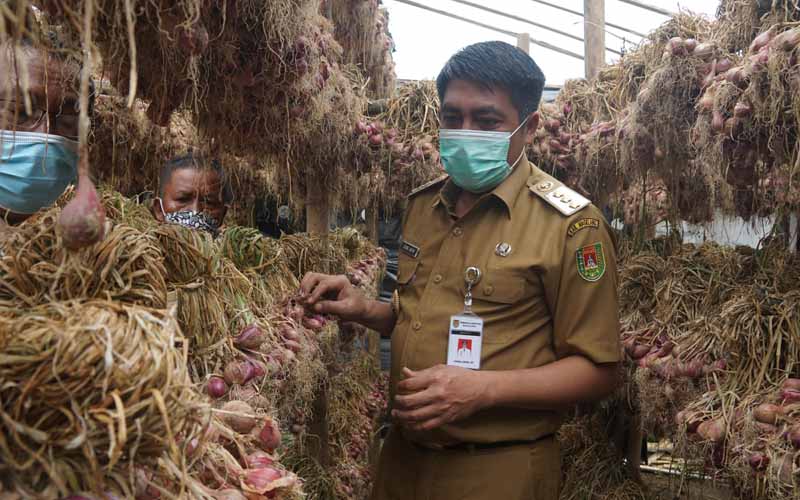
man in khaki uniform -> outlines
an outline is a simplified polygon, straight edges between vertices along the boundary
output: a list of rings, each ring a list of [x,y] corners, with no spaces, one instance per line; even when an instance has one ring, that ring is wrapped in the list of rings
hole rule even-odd
[[[307,305],[392,335],[391,395],[393,424],[383,448],[373,496],[375,500],[504,499],[557,500],[561,466],[556,434],[564,410],[581,401],[600,399],[614,389],[620,356],[615,247],[602,214],[587,200],[528,163],[523,153],[538,125],[537,107],[545,81],[541,71],[525,52],[499,41],[469,46],[451,58],[436,81],[442,103],[440,146],[447,176],[412,192],[405,212],[396,297],[392,306],[364,299],[343,277],[309,274],[301,283]],[[471,294],[471,311],[483,321],[480,336],[458,337],[468,290]],[[479,353],[480,364],[468,369],[459,364],[468,348]],[[448,352],[456,353],[448,365]]]

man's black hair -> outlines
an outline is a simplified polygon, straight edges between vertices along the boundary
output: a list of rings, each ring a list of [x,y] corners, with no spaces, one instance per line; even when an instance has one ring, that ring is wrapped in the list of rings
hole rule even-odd
[[[504,42],[492,41],[478,43],[465,47],[450,58],[441,71],[436,81],[439,98],[442,103],[449,83],[455,80],[463,80],[475,83],[486,89],[501,87],[510,92],[512,102],[519,113],[520,121],[538,109],[545,83],[545,76],[539,67],[530,56],[520,49]]]
[[[187,169],[201,170],[205,169],[209,169],[214,172],[219,176],[222,186],[223,203],[227,205],[233,201],[233,191],[222,165],[216,160],[209,160],[202,156],[197,156],[190,152],[189,154],[171,159],[161,168],[159,180],[159,196],[163,197],[165,187],[171,180],[173,174],[176,170]]]

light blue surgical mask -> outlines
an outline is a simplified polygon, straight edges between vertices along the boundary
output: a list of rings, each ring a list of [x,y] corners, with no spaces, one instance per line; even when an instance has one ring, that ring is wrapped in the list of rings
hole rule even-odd
[[[481,131],[454,129],[440,129],[440,155],[446,171],[457,186],[472,193],[481,193],[491,190],[501,183],[509,176],[524,154],[524,149],[512,166],[508,164],[508,155],[511,138],[526,124],[527,118],[512,132]]]
[[[42,133],[0,130],[0,207],[17,214],[26,215],[32,214],[45,207],[51,206],[65,190],[69,184],[75,180],[77,171],[77,157],[78,143],[60,136]]]

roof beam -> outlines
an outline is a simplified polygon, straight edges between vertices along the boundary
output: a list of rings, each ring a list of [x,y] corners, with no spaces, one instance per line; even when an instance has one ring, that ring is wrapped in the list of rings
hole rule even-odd
[[[537,27],[538,28],[553,32],[562,36],[584,43],[584,38],[572,34],[558,29],[535,22],[516,15],[510,14],[477,4],[468,0],[451,0],[451,1],[488,12]],[[617,55],[622,55],[621,52],[611,48],[606,47],[606,51],[610,52]]]
[[[537,3],[559,10],[578,16],[583,17],[584,15],[582,12],[569,9],[560,5],[556,4],[543,0],[530,0],[533,2]],[[638,36],[643,38],[647,36],[647,35],[625,27],[608,22],[605,22],[607,26],[633,35]]]
[[[520,34],[514,32],[492,26],[487,24],[454,14],[427,6],[411,0],[394,0],[400,3],[405,4],[465,22],[487,29],[495,31],[517,39]],[[530,43],[540,46],[549,50],[581,60],[585,60],[582,55],[559,47],[549,43],[531,38]]]
[[[677,14],[664,8],[649,4],[645,2],[638,0],[619,0],[620,2],[636,6],[637,7],[669,17],[673,17]]]

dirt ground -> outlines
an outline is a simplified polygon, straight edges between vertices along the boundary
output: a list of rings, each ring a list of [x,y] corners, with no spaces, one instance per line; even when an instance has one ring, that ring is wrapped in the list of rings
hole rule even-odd
[[[653,500],[729,500],[732,496],[729,490],[723,485],[716,485],[709,481],[690,480],[675,476],[653,473],[643,473],[642,478],[651,490]]]

